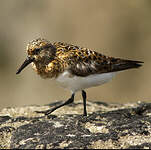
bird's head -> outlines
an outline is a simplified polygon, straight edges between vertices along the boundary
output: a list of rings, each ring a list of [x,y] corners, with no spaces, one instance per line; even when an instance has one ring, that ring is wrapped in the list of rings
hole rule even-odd
[[[46,63],[51,61],[55,56],[56,49],[55,48],[50,42],[45,39],[39,38],[35,40],[32,40],[27,46],[27,53],[28,55],[26,59],[20,67],[16,73],[17,74],[18,74],[28,65],[33,62],[35,63],[37,62],[42,63]]]

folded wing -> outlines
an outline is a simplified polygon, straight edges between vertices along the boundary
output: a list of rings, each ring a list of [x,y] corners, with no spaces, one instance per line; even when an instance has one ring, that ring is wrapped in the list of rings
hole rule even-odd
[[[98,74],[110,72],[115,72],[130,69],[134,68],[138,68],[143,65],[141,64],[144,62],[139,61],[127,60],[118,58],[108,57],[98,53],[94,51],[87,50],[86,49],[84,53],[84,51],[79,54],[81,55],[77,55],[76,53],[76,61],[72,64],[71,62],[70,65],[70,69],[69,67],[70,72],[79,76],[87,76],[93,74]],[[86,51],[87,53],[88,55],[86,55]],[[82,53],[84,54],[81,54]]]
[[[75,74],[79,76],[87,76],[93,74],[98,74],[110,72],[115,72],[124,70],[128,69],[137,68],[141,66],[143,62],[139,61],[127,60],[118,58],[110,57],[106,56],[94,51],[89,49],[76,46],[70,44],[64,43],[58,42],[60,43],[54,43],[54,44],[57,49],[57,53],[59,56],[59,58],[65,62],[68,62],[67,69],[73,74]]]

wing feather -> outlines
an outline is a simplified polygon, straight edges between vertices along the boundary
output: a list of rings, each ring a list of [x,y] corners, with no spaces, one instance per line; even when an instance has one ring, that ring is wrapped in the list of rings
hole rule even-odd
[[[60,54],[60,58],[62,58],[65,63],[66,61],[68,67],[67,68],[71,73],[76,75],[79,76],[87,76],[93,74],[98,74],[110,72],[115,72],[128,69],[140,67],[143,62],[139,61],[127,60],[118,58],[110,57],[103,55],[95,51],[89,49],[76,46],[64,43],[57,43],[56,45],[58,50],[58,54]]]

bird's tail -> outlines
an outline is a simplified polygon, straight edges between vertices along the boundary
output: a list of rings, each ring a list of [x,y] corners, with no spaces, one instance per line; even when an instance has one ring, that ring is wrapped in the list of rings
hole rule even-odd
[[[119,71],[125,70],[129,69],[138,68],[142,66],[142,63],[145,63],[141,61],[127,60],[122,60],[121,58],[120,62],[113,65],[114,69],[112,70]]]

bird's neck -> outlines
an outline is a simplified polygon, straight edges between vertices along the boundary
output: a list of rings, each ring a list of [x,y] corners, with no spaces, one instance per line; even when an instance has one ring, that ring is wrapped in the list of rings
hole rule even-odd
[[[63,67],[59,67],[61,66],[61,63],[57,60],[50,60],[46,59],[48,60],[43,59],[43,60],[33,62],[32,66],[33,68],[37,73],[39,75],[43,78],[55,78],[60,74],[58,73],[63,72]]]

